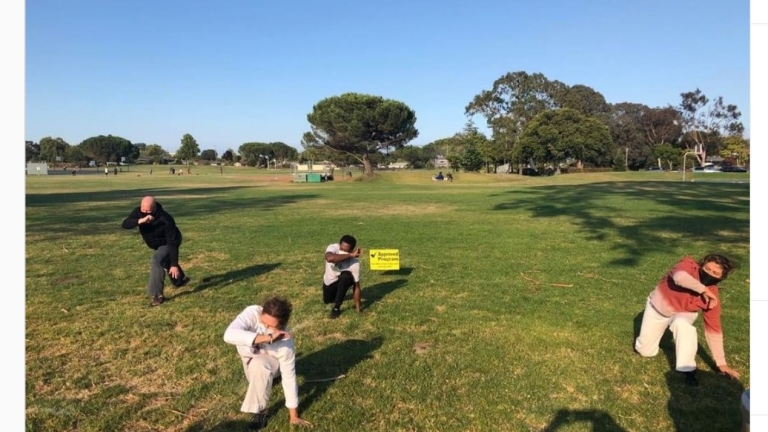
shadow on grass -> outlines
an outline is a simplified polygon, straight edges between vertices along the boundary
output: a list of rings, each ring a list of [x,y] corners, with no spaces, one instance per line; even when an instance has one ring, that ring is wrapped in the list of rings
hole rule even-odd
[[[383,271],[379,274],[386,276],[409,276],[413,272],[414,268],[410,267],[403,267],[398,270],[391,270]]]
[[[676,432],[701,431],[740,431],[742,425],[741,420],[741,399],[744,388],[741,382],[730,378],[722,374],[700,370],[698,373],[699,387],[693,387],[685,385],[683,375],[674,371],[669,371],[666,375],[666,381],[670,393],[667,406],[669,414],[673,421]]]
[[[326,390],[337,381],[332,380],[317,382],[306,382],[314,380],[323,380],[349,374],[352,368],[370,358],[374,352],[382,346],[383,341],[382,337],[377,337],[370,340],[351,339],[332,345],[310,354],[304,355],[300,353],[297,357],[297,375],[303,376],[305,381],[299,390],[301,400],[300,405],[301,411],[307,411],[311,405],[323,395]],[[270,412],[280,407],[285,401],[279,401]]]
[[[196,422],[185,429],[185,432],[243,432],[255,430],[250,427],[249,422],[245,420],[227,420],[210,427],[205,427],[205,421]]]
[[[591,426],[591,431],[596,432],[627,432],[627,430],[620,426],[607,412],[599,410],[581,410],[559,409],[550,423],[542,432],[554,432],[563,427],[569,427],[566,429],[570,430],[569,426],[578,423],[586,423]]]
[[[634,266],[646,253],[668,250],[670,236],[705,239],[714,243],[735,244],[749,242],[749,184],[717,183],[637,182],[603,182],[578,185],[557,185],[525,188],[492,195],[509,199],[495,205],[493,209],[499,211],[518,210],[528,212],[537,218],[570,217],[577,228],[583,231],[587,240],[603,242],[618,256],[610,263],[622,266]],[[632,216],[632,203],[647,202],[667,207],[656,216],[636,218]]]
[[[192,290],[181,292],[169,299],[183,296],[200,292],[210,288],[222,288],[269,272],[279,267],[282,263],[273,263],[269,264],[258,264],[235,270],[219,274],[207,276],[203,277],[200,283],[194,286]]]
[[[369,340],[352,339],[330,346],[309,354],[296,353],[296,368],[297,376],[304,376],[304,382],[299,389],[299,396],[300,400],[299,411],[306,412],[313,403],[319,399],[337,380],[331,378],[336,378],[343,374],[348,375],[353,368],[372,356],[373,352],[381,347],[383,340],[380,336]],[[202,420],[188,427],[184,432],[209,432],[242,431],[248,430],[248,420],[227,420],[212,426],[206,426],[206,421]],[[278,398],[268,409],[268,414],[270,421],[274,416],[282,415],[285,410],[285,398]],[[273,389],[281,384],[279,377],[273,381]],[[314,380],[328,380],[319,382],[306,382]],[[306,419],[312,423],[311,418]]]
[[[674,371],[676,366],[675,353],[675,345],[671,331],[667,328],[664,333],[659,344],[660,351],[663,352],[667,360],[670,369]],[[706,350],[699,347],[697,354],[705,364],[713,370],[718,370],[715,362]],[[642,325],[642,321],[644,312],[642,310],[634,319],[634,337],[632,341],[632,349],[634,353],[634,347],[635,339],[639,336]],[[693,325],[697,325],[698,319]]]
[[[384,297],[397,289],[402,287],[407,284],[407,279],[397,279],[392,281],[382,282],[363,289],[362,294],[362,309],[368,309],[374,304],[381,301]]]
[[[200,216],[215,215],[232,211],[268,211],[305,200],[316,198],[316,194],[257,195],[249,193],[248,188],[238,186],[203,188],[100,191],[89,193],[44,194],[27,195],[26,228],[28,233],[49,233],[59,235],[113,233],[123,231],[127,234],[139,235],[137,229],[127,231],[121,229],[121,223],[140,202],[141,198],[146,195],[154,195],[163,206],[165,210],[173,216],[183,233],[186,219]],[[67,201],[68,196],[73,196],[74,202]],[[249,187],[253,193],[253,187]]]

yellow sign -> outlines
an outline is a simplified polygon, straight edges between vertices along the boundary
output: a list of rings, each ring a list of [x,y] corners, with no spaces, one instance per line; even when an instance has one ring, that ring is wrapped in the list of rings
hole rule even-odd
[[[399,255],[399,250],[395,249],[375,249],[368,252],[370,260],[370,270],[400,270]]]

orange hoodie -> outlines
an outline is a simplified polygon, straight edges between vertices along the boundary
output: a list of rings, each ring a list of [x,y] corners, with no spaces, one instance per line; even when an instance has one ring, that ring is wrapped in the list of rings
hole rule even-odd
[[[668,273],[664,275],[651,295],[650,301],[654,308],[661,314],[669,317],[679,312],[697,312],[702,311],[706,341],[718,366],[726,366],[721,321],[721,306],[719,295],[718,286],[714,285],[706,287],[700,283],[698,263],[691,257],[686,256],[679,261]],[[708,308],[706,298],[702,293],[707,288],[718,299],[716,307]]]

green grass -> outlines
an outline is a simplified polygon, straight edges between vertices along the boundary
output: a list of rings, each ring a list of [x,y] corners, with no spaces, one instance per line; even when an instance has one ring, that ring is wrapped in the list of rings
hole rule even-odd
[[[151,178],[144,170],[112,176],[27,176],[26,226],[26,414],[28,431],[242,431],[248,416],[238,411],[246,388],[242,368],[234,348],[221,340],[226,326],[245,307],[276,293],[286,296],[295,304],[291,326],[296,333],[301,413],[319,431],[642,431],[735,430],[740,426],[739,395],[749,382],[749,193],[748,174],[690,174],[694,182],[681,183],[681,173],[628,173],[572,174],[543,178],[458,173],[454,183],[432,182],[428,171],[384,173],[373,180],[299,184],[286,183],[287,173],[248,169],[195,167],[192,175],[171,176],[157,168]],[[742,375],[741,383],[717,375],[700,330],[701,387],[687,390],[672,370],[673,344],[667,334],[658,358],[642,359],[631,350],[646,297],[669,266],[685,254],[699,255],[716,250],[735,257],[742,266],[721,286],[727,359]],[[153,194],[176,219],[184,234],[180,261],[194,281],[182,290],[165,289],[171,301],[151,309],[145,291],[150,254],[137,232],[121,230],[120,223],[145,194]],[[324,248],[345,233],[355,234],[363,249],[399,248],[402,271],[374,273],[363,261],[363,315],[356,315],[347,301],[341,319],[330,321],[320,299]],[[267,431],[289,429],[281,386],[275,385],[270,405],[272,415]],[[304,383],[342,373],[348,376],[333,383]]]

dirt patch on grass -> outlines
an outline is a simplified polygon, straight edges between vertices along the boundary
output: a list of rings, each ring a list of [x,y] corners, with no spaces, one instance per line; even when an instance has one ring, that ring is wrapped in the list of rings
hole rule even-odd
[[[443,204],[428,203],[422,204],[388,204],[384,203],[378,204],[360,204],[350,208],[347,203],[331,200],[312,200],[311,203],[307,203],[315,214],[330,215],[338,214],[340,208],[344,208],[344,215],[349,216],[390,216],[394,215],[417,216],[442,213],[454,211],[456,207]],[[298,202],[297,207],[303,204]]]
[[[228,259],[230,255],[220,252],[203,252],[189,256],[184,262],[184,267],[187,268],[201,267],[205,267],[210,264],[212,264]]]

